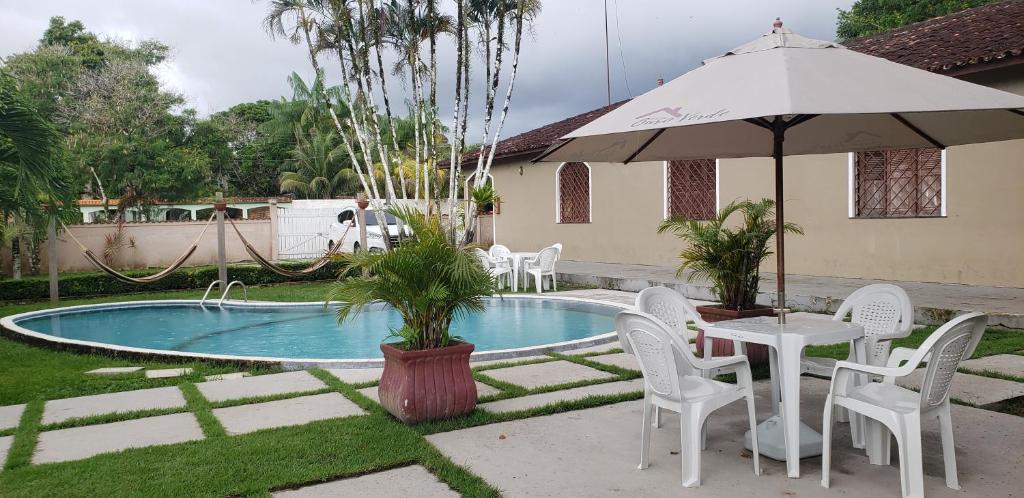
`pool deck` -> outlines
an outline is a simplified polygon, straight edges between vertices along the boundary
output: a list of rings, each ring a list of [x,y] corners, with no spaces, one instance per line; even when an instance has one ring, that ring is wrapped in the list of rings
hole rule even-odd
[[[787,275],[787,304],[792,310],[822,313],[834,313],[844,298],[860,287],[874,283],[890,283],[905,288],[915,306],[915,324],[938,325],[963,312],[976,311],[989,314],[989,325],[1024,330],[1024,289],[921,282],[915,282],[795,275]],[[691,299],[715,300],[709,282],[696,280],[691,282],[677,276],[675,267],[574,261],[558,261],[558,281],[596,286],[601,288],[636,292],[651,286],[665,286],[674,288]],[[777,300],[775,273],[762,273],[758,304],[774,305]]]

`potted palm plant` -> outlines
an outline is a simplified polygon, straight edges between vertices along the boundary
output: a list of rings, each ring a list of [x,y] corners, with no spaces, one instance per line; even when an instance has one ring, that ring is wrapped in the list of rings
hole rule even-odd
[[[761,264],[771,253],[769,242],[776,232],[774,213],[775,202],[769,198],[758,201],[745,200],[728,204],[711,220],[692,220],[681,217],[674,217],[661,223],[658,229],[659,233],[671,232],[688,244],[678,255],[681,261],[677,275],[686,277],[689,282],[696,278],[704,278],[711,282],[713,291],[721,304],[697,308],[704,320],[710,322],[757,316],[774,316],[774,311],[769,307],[757,305],[756,301],[759,285],[759,269]],[[714,356],[734,354],[732,340],[713,339],[713,352]],[[751,363],[767,362],[767,347],[750,345],[747,352]],[[802,228],[792,223],[787,223],[783,226],[787,233],[803,234]],[[703,331],[699,331],[697,341],[698,354],[703,354]],[[734,214],[742,215],[742,220],[736,223],[729,223]]]
[[[348,264],[347,275],[333,287],[331,298],[341,301],[337,314],[340,323],[371,303],[383,302],[397,310],[403,318],[403,326],[388,335],[395,341],[380,344],[385,360],[378,393],[382,406],[399,419],[410,424],[428,420],[450,418],[469,412],[476,406],[477,394],[468,361],[475,346],[449,334],[449,328],[454,317],[484,310],[487,297],[491,296],[495,285],[493,277],[480,264],[470,248],[453,243],[439,215],[422,213],[416,209],[395,207],[388,211],[411,228],[412,235],[391,251],[377,252],[364,251],[339,257]]]

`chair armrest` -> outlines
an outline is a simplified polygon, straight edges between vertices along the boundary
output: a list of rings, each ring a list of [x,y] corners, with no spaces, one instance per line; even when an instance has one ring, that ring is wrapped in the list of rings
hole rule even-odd
[[[909,360],[917,350],[912,348],[899,347],[891,350],[886,366],[889,367],[897,367],[905,361]]]
[[[746,355],[734,355],[734,356],[714,358],[710,359],[695,358],[695,366],[701,369],[705,370],[730,366],[747,364],[748,362]]]

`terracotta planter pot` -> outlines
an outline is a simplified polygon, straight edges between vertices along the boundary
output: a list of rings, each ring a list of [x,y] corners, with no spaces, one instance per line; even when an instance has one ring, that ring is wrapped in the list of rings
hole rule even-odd
[[[758,307],[747,310],[738,310],[727,309],[717,306],[698,306],[697,309],[703,319],[708,322],[714,322],[751,317],[768,316],[775,316],[774,311],[768,307]],[[768,364],[768,346],[747,343],[746,347],[748,360],[751,365]],[[735,354],[733,340],[712,338],[712,356],[729,356]],[[698,356],[703,356],[704,344],[704,331],[699,329],[696,341]]]
[[[475,349],[473,344],[461,343],[456,345],[443,348],[414,351],[405,351],[388,344],[381,344],[385,362],[378,393],[381,405],[402,422],[412,424],[424,421],[451,418],[473,411],[477,400],[476,386],[469,366],[470,353]]]

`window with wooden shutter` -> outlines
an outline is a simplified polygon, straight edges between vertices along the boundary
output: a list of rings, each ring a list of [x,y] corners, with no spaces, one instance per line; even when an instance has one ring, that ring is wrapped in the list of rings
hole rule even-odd
[[[564,163],[558,170],[557,177],[559,207],[559,223],[590,223],[590,168],[582,162]]]
[[[694,220],[708,220],[715,217],[717,209],[716,161],[712,159],[699,159],[695,160],[687,160],[669,161],[666,167],[666,179],[667,217],[683,217]]]
[[[942,216],[942,150],[935,148],[858,152],[854,154],[855,181],[855,216],[867,218],[930,217]]]

